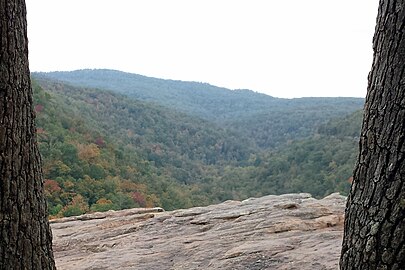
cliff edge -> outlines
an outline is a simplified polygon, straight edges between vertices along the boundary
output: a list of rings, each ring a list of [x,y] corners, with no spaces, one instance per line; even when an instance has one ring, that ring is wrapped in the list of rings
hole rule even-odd
[[[166,212],[162,208],[142,209],[132,209],[90,214],[77,217],[60,219],[51,221],[54,240],[54,251],[58,270],[71,269],[146,269],[150,270],[179,269],[290,269],[337,269],[339,260],[343,228],[345,197],[335,193],[320,200],[313,198],[307,193],[298,194],[272,195],[240,201],[227,201],[220,204]]]

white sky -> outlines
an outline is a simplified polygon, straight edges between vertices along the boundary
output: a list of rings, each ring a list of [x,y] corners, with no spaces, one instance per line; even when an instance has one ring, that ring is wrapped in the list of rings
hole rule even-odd
[[[367,77],[372,61],[372,41],[379,0],[187,0],[27,0],[30,71],[49,71],[91,68],[109,68],[159,78],[204,82],[232,89],[249,89],[278,97],[329,96],[347,96],[364,97],[366,93]]]

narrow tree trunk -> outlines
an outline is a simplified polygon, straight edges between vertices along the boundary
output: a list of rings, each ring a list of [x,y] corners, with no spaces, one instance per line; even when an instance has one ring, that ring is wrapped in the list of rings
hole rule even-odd
[[[358,161],[354,173],[354,179],[351,191],[349,195],[346,211],[345,229],[340,263],[341,269],[405,269],[405,172],[405,75],[405,0],[380,0],[376,30],[373,42],[374,54],[372,69],[369,75],[368,90],[365,106]]]
[[[0,269],[55,269],[52,252],[52,237],[47,217],[46,203],[43,192],[43,178],[40,158],[35,137],[34,116],[32,106],[32,93],[28,60],[28,49],[25,0],[0,0],[0,112]]]

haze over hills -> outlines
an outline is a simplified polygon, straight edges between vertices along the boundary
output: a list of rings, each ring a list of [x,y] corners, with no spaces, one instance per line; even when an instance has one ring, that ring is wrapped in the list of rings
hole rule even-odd
[[[208,119],[222,120],[230,117],[234,117],[235,112],[238,116],[242,109],[245,115],[263,110],[272,102],[274,98],[264,94],[255,93],[249,90],[239,90],[233,91],[229,89],[217,87],[206,83],[190,82],[158,79],[149,77],[112,70],[106,70],[102,69],[92,70],[89,69],[66,72],[34,73],[34,77],[41,77],[59,80],[76,86],[96,88],[109,90],[123,94],[140,100],[149,101]]]
[[[173,209],[212,204],[231,199],[238,200],[270,194],[278,194],[294,192],[308,192],[319,198],[336,191],[346,193],[349,187],[347,180],[351,175],[355,157],[361,118],[362,98],[324,98],[280,99],[246,90],[230,90],[206,84],[163,80],[108,70],[84,70],[72,72],[33,73],[39,142],[44,161],[45,185],[52,216],[70,216],[92,211],[128,208],[138,206],[161,206],[166,209]]]
[[[357,98],[312,98],[284,99],[276,98],[249,90],[232,90],[218,87],[205,83],[166,80],[154,78],[112,70],[92,70],[88,69],[66,72],[34,73],[34,77],[54,79],[77,86],[104,89],[123,94],[129,97],[154,103],[217,123],[229,129],[235,130],[254,140],[259,147],[266,148],[278,146],[282,143],[299,138],[304,138],[314,133],[317,126],[332,118],[346,115],[362,108],[365,99]]]

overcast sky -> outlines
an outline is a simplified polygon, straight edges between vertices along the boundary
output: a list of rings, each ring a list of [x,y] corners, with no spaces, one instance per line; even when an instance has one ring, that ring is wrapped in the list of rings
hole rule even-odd
[[[347,96],[364,97],[366,93],[367,77],[372,61],[372,41],[379,0],[194,0],[27,0],[30,71],[49,71],[91,68],[109,68],[159,78],[204,82],[232,89],[249,89],[278,97],[329,96]]]

